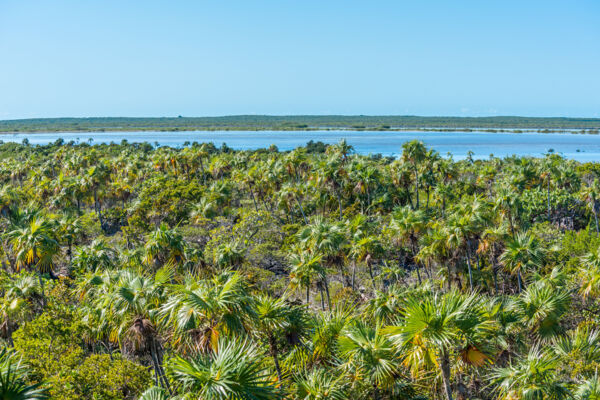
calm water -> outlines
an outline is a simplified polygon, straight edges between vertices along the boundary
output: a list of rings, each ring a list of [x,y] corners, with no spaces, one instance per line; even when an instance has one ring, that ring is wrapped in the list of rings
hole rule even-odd
[[[186,142],[213,142],[217,147],[224,143],[235,149],[251,149],[264,148],[274,144],[281,150],[288,150],[304,145],[310,140],[328,143],[336,143],[344,138],[360,154],[380,154],[394,156],[399,154],[402,143],[415,139],[421,140],[428,146],[445,156],[449,151],[457,159],[465,158],[468,151],[474,152],[474,158],[487,158],[491,154],[500,157],[513,155],[526,156],[541,156],[550,149],[565,157],[582,161],[600,161],[600,135],[560,133],[545,134],[529,132],[525,133],[451,132],[431,132],[413,131],[391,132],[315,131],[280,132],[276,131],[204,131],[182,132],[147,132],[50,133],[20,134],[0,134],[0,140],[18,142],[26,138],[33,144],[47,144],[61,138],[67,141],[85,142],[92,139],[92,143],[120,143],[123,138],[131,142],[147,142],[176,147],[181,146]]]

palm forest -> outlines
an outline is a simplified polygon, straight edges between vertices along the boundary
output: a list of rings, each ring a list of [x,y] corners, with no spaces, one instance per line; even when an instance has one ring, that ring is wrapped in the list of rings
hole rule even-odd
[[[195,142],[180,148],[128,143],[92,145],[60,141],[44,146],[10,143],[0,144],[0,399],[61,399],[336,400],[499,399],[503,400],[600,399],[600,244],[598,214],[600,210],[600,164],[575,162],[552,153],[536,158],[453,159],[451,155],[441,155],[418,141],[404,143],[397,158],[356,154],[345,141],[330,146],[315,142],[285,153],[274,147],[246,152]]]

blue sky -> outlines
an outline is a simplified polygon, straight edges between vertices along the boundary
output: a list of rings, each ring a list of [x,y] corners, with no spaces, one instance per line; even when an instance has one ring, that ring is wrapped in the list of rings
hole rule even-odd
[[[0,0],[0,119],[72,116],[193,116],[241,114],[333,114],[492,115],[567,116],[600,117],[600,1],[522,1],[399,1],[328,1],[324,0],[222,1]]]

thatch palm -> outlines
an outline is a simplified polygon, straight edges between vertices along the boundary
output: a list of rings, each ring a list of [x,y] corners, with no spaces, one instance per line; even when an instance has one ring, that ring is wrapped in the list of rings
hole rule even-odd
[[[30,384],[28,377],[28,369],[23,365],[15,354],[8,352],[5,348],[0,351],[0,400],[44,400],[49,398],[43,388],[38,384]]]
[[[147,264],[155,268],[159,268],[164,265],[169,263],[175,265],[183,262],[185,253],[185,243],[181,235],[175,229],[169,229],[166,224],[161,224],[159,228],[151,232],[145,245],[145,249],[146,253],[145,260]]]
[[[348,398],[348,393],[347,386],[344,375],[335,376],[325,369],[319,368],[313,370],[309,373],[297,376],[294,383],[294,391],[293,398],[296,400],[344,400]]]
[[[142,393],[138,399],[139,400],[168,400],[169,398],[163,389],[159,387],[155,386],[153,386]]]
[[[353,290],[355,286],[356,272],[356,262],[365,262],[372,280],[375,278],[372,268],[372,263],[377,257],[383,253],[383,247],[379,239],[376,236],[370,235],[369,236],[359,237],[355,237],[350,246],[350,255],[353,261],[353,268],[351,284]]]
[[[522,275],[531,270],[535,270],[542,265],[544,257],[544,250],[541,244],[533,235],[526,233],[519,233],[513,239],[508,241],[504,253],[500,256],[500,260],[508,271],[513,275],[516,275],[518,279],[518,286],[519,292],[523,290],[523,280]]]
[[[592,213],[594,217],[596,233],[600,236],[600,229],[598,219],[598,213],[600,210],[600,183],[598,179],[594,179],[592,183],[586,186],[584,186],[581,192],[581,196],[584,200],[588,208]]]
[[[215,251],[214,258],[214,264],[220,268],[233,268],[238,267],[244,260],[246,251],[241,245],[234,241],[226,243],[221,243]]]
[[[379,391],[387,388],[391,386],[397,373],[397,362],[393,345],[383,333],[379,326],[373,327],[363,323],[359,322],[349,326],[343,331],[338,340],[339,351],[345,362],[343,367],[360,379],[370,384],[373,397],[376,400],[379,398]]]
[[[402,155],[402,161],[410,165],[414,175],[415,185],[416,209],[419,209],[419,203],[420,177],[419,170],[424,159],[426,158],[427,152],[423,142],[416,140],[412,140],[414,141],[407,142],[402,145],[403,150]]]
[[[54,225],[49,221],[42,218],[34,217],[26,221],[23,226],[18,226],[7,233],[7,237],[12,246],[17,269],[21,268],[34,269],[39,273],[39,279],[42,290],[42,295],[44,299],[42,273],[49,273],[54,276],[52,269],[54,264],[54,257],[58,252],[60,247],[54,236]],[[44,306],[45,300],[42,301]]]
[[[15,256],[16,264],[17,268],[23,267],[36,269],[40,273],[50,272],[53,265],[53,258],[60,248],[54,237],[54,225],[49,221],[42,218],[34,217],[22,226],[18,226],[7,233],[7,237],[12,245]]]
[[[589,375],[596,372],[596,366],[600,359],[600,331],[586,327],[578,327],[577,329],[570,331],[565,335],[557,337],[552,344],[552,350],[560,357],[560,361],[564,370],[572,369],[573,366],[577,366],[578,372],[582,375]]]
[[[418,210],[414,211],[409,207],[395,209],[390,224],[390,229],[397,245],[402,246],[408,245],[410,250],[410,255],[414,263],[417,270],[418,283],[421,284],[421,278],[418,259],[415,259],[418,253],[418,241],[420,236],[426,228],[426,216],[422,211]]]
[[[561,332],[560,319],[567,310],[570,303],[570,294],[565,289],[545,283],[541,284],[533,284],[518,296],[514,301],[511,308],[519,317],[529,332],[533,333],[537,337],[541,339],[548,339],[554,337]]]
[[[312,282],[324,280],[326,274],[321,262],[323,258],[319,255],[314,255],[303,251],[298,254],[294,254],[290,256],[290,261],[292,268],[290,275],[290,288],[294,289],[302,287],[305,287],[306,291],[306,304],[308,308],[310,300],[310,288]]]
[[[528,354],[520,358],[515,364],[511,364],[507,367],[496,369],[491,377],[497,386],[498,396],[499,400],[541,400],[550,399],[557,400],[569,398],[570,396],[566,383],[557,376],[556,371],[559,365],[559,359],[557,356],[533,346]]]
[[[74,266],[80,271],[100,271],[109,269],[114,266],[116,257],[116,251],[108,246],[104,240],[100,239],[96,239],[87,246],[79,247],[76,251],[72,261]]]
[[[600,380],[597,374],[592,377],[593,378],[588,379],[578,385],[575,391],[575,396],[574,396],[576,400],[600,400]]]
[[[183,391],[203,400],[270,400],[279,398],[279,392],[270,378],[260,350],[248,341],[220,338],[215,352],[197,354],[194,358],[186,359],[177,356],[169,363],[169,372],[175,382],[179,385]]]
[[[425,299],[420,296],[415,296],[409,299],[400,319],[397,325],[386,328],[391,338],[404,356],[404,364],[411,369],[413,375],[419,375],[423,368],[430,369],[439,365],[441,373],[445,394],[448,400],[452,400],[451,377],[451,357],[454,352],[458,352],[464,362],[476,366],[482,366],[488,357],[488,343],[494,328],[494,323],[484,302],[474,295],[466,296],[453,291],[443,295],[437,294]]]
[[[34,315],[36,303],[42,298],[41,293],[41,289],[33,275],[23,275],[12,277],[3,284],[4,295],[0,300],[0,329],[2,336],[6,338],[12,347],[12,333],[18,326],[22,322],[26,321]]]
[[[82,293],[86,297],[94,300],[93,308],[99,312],[94,316],[96,322],[104,327],[104,332],[100,331],[98,333],[106,336],[112,342],[119,343],[124,352],[141,356],[150,356],[150,360],[154,370],[157,384],[169,389],[169,384],[165,376],[162,365],[163,353],[156,326],[156,316],[159,307],[164,297],[164,284],[170,281],[171,274],[169,270],[161,269],[151,276],[143,276],[131,271],[123,270],[116,273],[103,276],[94,276],[90,278]]]
[[[67,246],[67,253],[70,262],[72,259],[72,246],[77,243],[78,239],[83,235],[83,228],[81,222],[79,218],[75,218],[71,216],[65,216],[58,221],[58,229],[61,239]]]
[[[269,296],[260,296],[256,299],[255,314],[255,321],[258,333],[265,338],[268,344],[270,353],[272,357],[279,381],[282,381],[282,374],[279,362],[279,351],[278,338],[289,322],[288,317],[291,311],[291,307],[284,298],[280,298],[276,299]]]
[[[507,220],[510,228],[511,234],[514,237],[516,233],[516,227],[519,214],[522,206],[521,204],[520,197],[509,185],[504,185],[499,187],[496,194],[496,198],[494,208],[499,214]]]
[[[160,312],[163,317],[167,330],[171,332],[173,344],[183,352],[206,352],[214,350],[220,336],[230,334],[242,334],[247,331],[249,320],[253,315],[253,300],[249,295],[249,290],[246,282],[240,274],[231,272],[224,272],[208,280],[197,280],[190,277],[184,284],[175,286],[171,289],[172,294],[162,306]]]
[[[585,299],[590,298],[597,298],[600,294],[600,248],[596,248],[581,258],[581,267],[578,271],[578,273],[580,284],[580,293]]]

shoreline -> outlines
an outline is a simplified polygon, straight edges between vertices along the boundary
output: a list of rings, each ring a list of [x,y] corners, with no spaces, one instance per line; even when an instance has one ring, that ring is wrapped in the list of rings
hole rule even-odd
[[[45,129],[12,130],[0,131],[0,135],[39,134],[80,133],[84,134],[97,133],[157,132],[172,133],[199,132],[314,132],[340,131],[374,133],[377,132],[427,132],[450,133],[507,133],[522,134],[526,133],[547,134],[577,134],[596,135],[600,134],[600,129],[596,128],[577,129],[572,128],[452,128],[418,127],[387,128],[385,129],[372,127],[362,128],[334,127],[285,128],[272,127],[255,128],[230,126],[232,127],[195,127],[183,128],[179,127],[163,128],[150,127],[104,128],[74,129],[59,129],[55,130]]]

